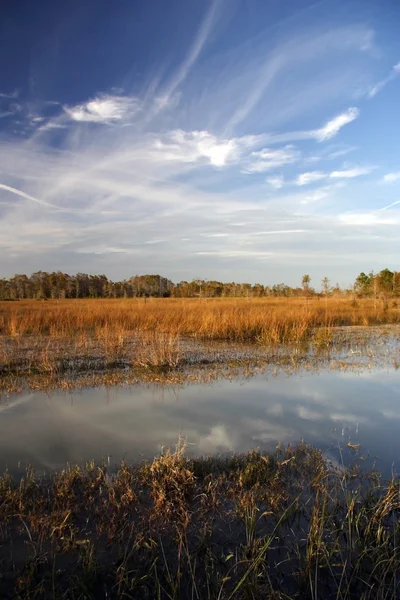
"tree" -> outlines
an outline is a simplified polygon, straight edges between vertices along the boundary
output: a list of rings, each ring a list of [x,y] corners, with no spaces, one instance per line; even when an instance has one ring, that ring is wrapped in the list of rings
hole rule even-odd
[[[302,280],[301,280],[303,291],[306,297],[307,296],[308,296],[310,292],[310,287],[311,279],[309,275],[307,274],[306,274],[302,276]]]
[[[393,292],[394,276],[393,272],[386,268],[379,272],[377,276],[379,284],[379,290],[386,296]]]
[[[330,280],[327,278],[329,277],[324,277],[321,282],[321,290],[325,297],[327,297],[330,290]]]
[[[359,293],[363,295],[369,295],[372,293],[373,281],[374,277],[372,272],[368,276],[362,271],[357,277],[355,281],[355,290]]]
[[[324,277],[321,282],[321,289],[323,294],[325,298],[325,306],[326,318],[327,320],[328,304],[328,296],[330,289],[330,281],[328,277]]]

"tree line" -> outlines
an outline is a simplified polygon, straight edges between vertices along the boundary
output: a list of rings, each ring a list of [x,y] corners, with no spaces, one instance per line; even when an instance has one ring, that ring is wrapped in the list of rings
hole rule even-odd
[[[385,297],[400,296],[400,271],[390,271],[386,268],[376,274],[363,272],[358,275],[353,285],[348,288],[342,288],[337,284],[332,286],[328,278],[323,278],[318,289],[312,286],[310,276],[303,275],[300,286],[291,286],[281,283],[270,286],[261,284],[240,283],[198,279],[176,283],[158,274],[138,275],[116,283],[103,275],[92,275],[81,273],[70,275],[60,271],[51,273],[39,271],[30,275],[18,274],[9,279],[0,279],[0,300],[44,299],[161,297],[201,298],[218,297],[262,297],[337,296],[356,295],[360,297]]]

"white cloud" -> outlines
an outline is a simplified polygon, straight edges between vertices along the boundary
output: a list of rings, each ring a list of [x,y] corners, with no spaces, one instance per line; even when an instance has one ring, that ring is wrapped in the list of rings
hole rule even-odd
[[[386,182],[391,183],[396,181],[399,180],[400,180],[400,171],[398,172],[394,172],[386,174],[383,179],[385,183]]]
[[[370,88],[367,94],[368,97],[371,98],[375,97],[386,85],[392,81],[398,76],[400,75],[400,62],[393,66],[388,76]]]
[[[192,67],[198,58],[208,38],[216,20],[216,10],[217,4],[216,0],[212,0],[210,7],[201,25],[193,44],[181,65],[176,75],[170,84],[166,94],[168,98],[184,80]]]
[[[18,98],[19,94],[19,91],[17,90],[12,91],[14,92],[6,93],[0,93],[0,98],[10,99],[14,99]]]
[[[373,226],[371,225],[394,225],[399,223],[399,219],[393,218],[382,218],[379,214],[371,213],[345,213],[338,218],[343,222],[348,225]]]
[[[326,178],[327,176],[324,172],[318,171],[314,171],[310,172],[306,172],[299,175],[296,180],[296,185],[301,186],[307,185],[312,183]]]
[[[259,231],[249,234],[250,235],[258,236],[271,235],[281,235],[297,233],[304,233],[308,231],[304,229],[288,229],[286,230],[273,230]]]
[[[225,88],[221,93],[229,100],[223,104],[223,111],[231,98],[237,98],[226,130],[234,131],[237,126],[253,118],[255,112],[259,109],[259,117],[276,128],[277,118],[289,116],[293,118],[301,113],[303,108],[309,109],[335,97],[340,98],[342,92],[349,97],[349,86],[354,86],[354,75],[359,75],[361,52],[369,51],[372,47],[374,32],[364,26],[354,25],[313,31],[311,35],[302,28],[300,34],[282,30],[279,43],[273,43],[269,35],[262,35],[237,47],[227,58],[232,60],[225,60],[216,77]],[[329,68],[323,70],[311,67],[312,63],[316,65],[322,60],[329,64]],[[346,63],[346,69],[338,67],[341,57]],[[293,95],[293,87],[296,91]]]
[[[349,148],[344,148],[333,151],[328,154],[327,153],[326,159],[331,160],[348,154],[356,150],[356,147],[347,147]]]
[[[318,188],[300,197],[300,204],[306,205],[314,203],[329,197],[336,186],[323,186],[325,187]]]
[[[64,106],[64,111],[73,121],[86,122],[102,123],[106,124],[118,121],[121,121],[139,110],[139,105],[136,99],[126,96],[101,95],[83,104],[77,105],[73,107]]]
[[[283,187],[284,183],[284,177],[282,176],[274,176],[276,177],[271,177],[266,180],[269,185],[275,189],[279,189]]]
[[[214,250],[210,251],[200,251],[196,252],[197,255],[202,256],[216,256],[228,258],[244,258],[248,257],[253,258],[266,258],[271,256],[275,256],[273,252],[265,251],[236,250],[235,250]]]
[[[400,199],[399,201],[395,201],[378,210],[383,211],[384,211],[389,209],[396,205],[400,204]]]
[[[27,194],[20,190],[10,186],[0,183],[0,189],[11,193],[40,205],[58,210],[63,210],[58,207],[52,204]]]
[[[249,163],[243,170],[242,172],[250,174],[256,173],[260,173],[287,165],[298,161],[300,157],[299,151],[295,147],[288,145],[282,148],[274,150],[269,148],[265,148],[259,151],[253,152],[252,151]]]
[[[228,237],[229,234],[227,233],[202,233],[200,234],[202,237],[211,238],[215,238]]]
[[[114,278],[130,276],[139,264],[141,272],[160,272],[177,281],[195,276],[229,279],[234,268],[238,280],[287,281],[308,264],[337,269],[341,260],[340,283],[355,264],[373,264],[374,256],[398,254],[399,242],[387,240],[371,245],[371,228],[365,226],[354,243],[352,228],[335,215],[351,207],[361,214],[377,198],[366,194],[354,194],[351,205],[347,196],[331,192],[336,186],[347,182],[346,178],[329,178],[330,170],[354,167],[340,163],[304,167],[303,156],[313,151],[325,159],[330,151],[344,148],[315,142],[337,134],[350,117],[324,124],[348,105],[352,90],[347,84],[354,74],[364,76],[364,64],[359,56],[360,30],[324,31],[317,44],[309,31],[274,42],[263,35],[239,50],[237,46],[201,55],[218,17],[215,12],[186,53],[175,77],[163,78],[177,54],[159,61],[158,83],[145,81],[136,99],[125,96],[126,92],[118,89],[63,108],[34,104],[24,113],[30,124],[35,114],[35,132],[19,138],[3,137],[0,141],[1,186],[1,207],[0,235],[5,277],[20,269],[25,271],[61,269],[72,272],[80,270],[103,272]],[[300,172],[318,168],[325,173],[330,185],[306,187],[306,173],[299,180],[305,187],[289,187]],[[337,108],[307,125],[312,117],[331,105]],[[290,132],[290,122],[305,130]],[[258,177],[240,175],[241,171],[262,174]],[[380,213],[380,217],[393,218],[394,211]],[[286,113],[287,105],[293,103],[294,112]],[[219,13],[219,0],[212,3]],[[336,64],[338,72],[332,73],[331,66]],[[304,88],[308,94],[298,100]],[[342,66],[339,53],[347,63]]]
[[[347,124],[348,124],[355,120],[359,115],[359,110],[355,107],[351,107],[346,111],[338,115],[334,118],[326,123],[326,125],[312,133],[313,135],[318,141],[324,141],[330,139],[339,133],[340,129]]]
[[[346,169],[330,172],[330,178],[337,179],[346,179],[353,178],[369,174],[374,169],[371,167],[356,167],[354,168]]]
[[[219,140],[212,134],[206,131],[196,131],[188,132],[181,130],[176,130],[169,133],[166,137],[166,141],[156,140],[154,146],[164,160],[171,161],[177,161],[190,163],[198,161],[200,159],[207,159],[210,164],[217,167],[222,167],[230,160],[237,159],[239,147],[239,143],[236,139]]]
[[[175,161],[185,163],[194,163],[202,159],[204,159],[212,165],[216,167],[222,167],[232,162],[238,161],[241,156],[250,148],[260,144],[263,136],[246,136],[235,138],[218,138],[213,134],[207,131],[185,131],[180,129],[171,131],[164,135],[163,138],[156,139],[153,144],[153,148],[156,152],[157,157],[166,161]]]

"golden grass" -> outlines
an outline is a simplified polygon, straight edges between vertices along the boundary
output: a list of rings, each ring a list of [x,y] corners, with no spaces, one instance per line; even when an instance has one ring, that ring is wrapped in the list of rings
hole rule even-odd
[[[246,342],[265,347],[283,349],[301,345],[303,353],[307,353],[307,345],[310,341],[318,349],[333,348],[339,337],[333,333],[338,326],[369,326],[400,322],[400,311],[394,301],[389,304],[365,299],[354,302],[350,299],[273,299],[269,298],[241,299],[106,299],[84,300],[0,302],[0,377],[15,375],[21,377],[37,374],[59,374],[64,372],[91,371],[121,367],[153,369],[175,369],[192,360],[182,350],[182,340],[218,340],[237,343]]]
[[[354,302],[350,299],[289,299],[277,298],[241,299],[105,299],[85,300],[0,302],[0,335],[15,337],[27,335],[65,338],[80,336],[123,339],[125,335],[140,332],[156,332],[204,338],[243,341],[264,341],[282,343],[302,340],[307,337],[311,329],[318,327],[349,326],[366,326],[387,323],[400,323],[400,310],[393,301],[390,305],[365,298]]]

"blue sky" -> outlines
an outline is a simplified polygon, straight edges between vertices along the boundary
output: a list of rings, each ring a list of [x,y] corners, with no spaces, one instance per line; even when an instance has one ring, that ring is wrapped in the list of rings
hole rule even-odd
[[[136,0],[82,0],[42,2],[17,1],[1,7],[0,35],[0,277],[42,269],[105,273],[115,280],[146,272],[159,272],[175,281],[200,277],[221,280],[295,284],[308,271],[316,288],[323,276],[346,286],[362,270],[400,267],[400,36],[400,5],[394,0],[347,0],[310,2],[303,0],[176,0],[144,2]]]

